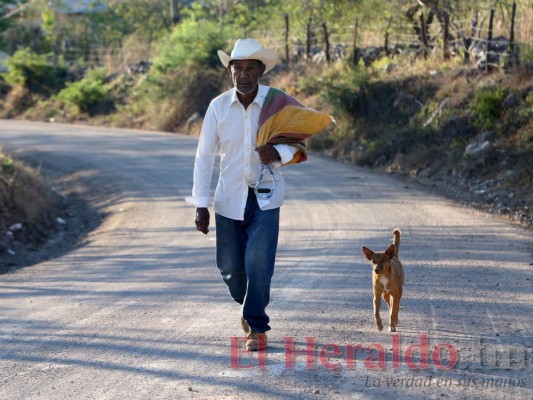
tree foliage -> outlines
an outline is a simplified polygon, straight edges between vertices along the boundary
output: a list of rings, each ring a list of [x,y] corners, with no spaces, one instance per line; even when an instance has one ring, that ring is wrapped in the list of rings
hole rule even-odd
[[[226,47],[226,39],[224,31],[219,25],[213,22],[204,20],[198,20],[194,18],[189,18],[175,27],[170,34],[162,39],[159,44],[156,55],[153,60],[153,68],[159,73],[164,73],[173,69],[177,69],[190,68],[192,65],[203,66],[207,68],[212,68],[218,66],[220,62],[217,55],[217,50]]]
[[[52,93],[61,87],[66,76],[66,70],[63,66],[55,64],[52,60],[53,58],[51,54],[36,54],[27,48],[18,51],[10,58],[5,63],[8,69],[8,71],[2,75],[8,84],[15,85],[19,85],[24,86],[35,92]]]
[[[81,112],[91,114],[101,102],[105,100],[109,90],[105,84],[105,72],[101,69],[95,69],[93,70],[89,70],[85,78],[75,82],[68,83],[66,87],[59,92],[55,97],[56,99],[76,108],[76,113]]]

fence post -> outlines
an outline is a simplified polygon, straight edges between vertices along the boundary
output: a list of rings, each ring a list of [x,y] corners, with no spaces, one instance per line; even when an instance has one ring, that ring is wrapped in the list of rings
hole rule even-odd
[[[171,15],[172,23],[177,24],[179,21],[179,7],[178,0],[172,0],[170,1]]]
[[[509,49],[509,55],[513,66],[516,66],[518,59],[515,54],[515,40],[514,31],[515,27],[516,5],[516,1],[513,1],[512,9],[511,24],[510,34]]]
[[[311,24],[312,20],[310,17],[309,20],[307,24],[307,29],[306,48],[306,61],[309,62],[311,58]]]
[[[449,16],[447,12],[444,12],[444,18],[443,49],[443,56],[444,60],[448,60],[450,57],[448,40],[449,38]]]
[[[357,45],[358,25],[358,18],[355,18],[354,31],[353,44],[353,48],[352,61],[354,65],[357,65],[358,61],[358,52]]]
[[[392,24],[392,18],[389,18],[389,19],[385,32],[384,43],[384,47],[385,53],[387,57],[390,57],[389,44],[389,30]]]
[[[330,47],[329,36],[327,28],[326,22],[323,22],[322,27],[323,25],[324,34],[325,46],[325,50],[326,60],[329,65],[331,61],[330,52]]]
[[[287,12],[285,15],[285,28],[286,26],[285,35],[285,52],[286,62],[289,67],[290,65],[290,61],[289,42],[289,16]]]
[[[494,9],[491,9],[490,13],[489,24],[488,36],[487,40],[486,49],[487,56],[486,57],[485,71],[488,71],[490,57],[491,53],[493,36],[493,27],[494,13],[495,15]]]
[[[421,38],[423,46],[424,55],[424,59],[427,59],[429,46],[428,44],[426,26],[425,22],[424,13],[421,13],[420,18],[421,34]]]

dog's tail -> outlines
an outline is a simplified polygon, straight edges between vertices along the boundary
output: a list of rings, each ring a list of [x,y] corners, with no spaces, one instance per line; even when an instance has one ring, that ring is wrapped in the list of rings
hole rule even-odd
[[[399,254],[400,244],[400,235],[401,233],[399,229],[397,228],[396,227],[393,231],[393,242],[395,249],[395,255],[397,258]]]

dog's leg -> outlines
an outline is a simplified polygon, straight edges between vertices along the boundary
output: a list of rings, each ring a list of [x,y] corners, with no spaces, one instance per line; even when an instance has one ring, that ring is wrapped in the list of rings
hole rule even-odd
[[[385,301],[388,307],[388,311],[387,309],[389,316],[389,322],[391,321],[390,316],[391,318],[391,312],[392,308],[391,301],[391,297],[390,292],[385,292],[387,293],[383,293],[383,298]]]
[[[374,314],[376,326],[379,331],[383,330],[383,326],[382,321],[380,315],[381,297],[381,293],[374,292]]]
[[[399,289],[399,290],[397,294],[397,301],[395,301],[395,307],[396,305],[395,314],[395,325],[397,326],[399,323],[399,313],[400,301],[402,294],[402,289]]]
[[[383,297],[389,309],[389,313],[390,311],[390,292],[389,294],[388,292],[383,294]]]
[[[397,292],[392,295],[391,299],[390,318],[390,326],[389,331],[392,332],[396,332],[396,328],[398,324],[398,317],[400,300],[401,296],[401,292]]]
[[[396,316],[395,312],[397,300],[396,294],[395,294],[391,296],[391,302],[389,310],[389,332],[396,332]]]

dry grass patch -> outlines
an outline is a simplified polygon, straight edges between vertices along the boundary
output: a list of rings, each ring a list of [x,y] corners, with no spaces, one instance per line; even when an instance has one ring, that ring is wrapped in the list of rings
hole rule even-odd
[[[16,250],[21,246],[32,251],[45,242],[50,232],[57,228],[55,217],[60,204],[60,197],[48,188],[38,173],[7,155],[0,152],[0,259],[8,259],[16,255]],[[0,266],[6,266],[9,262],[0,262]]]

